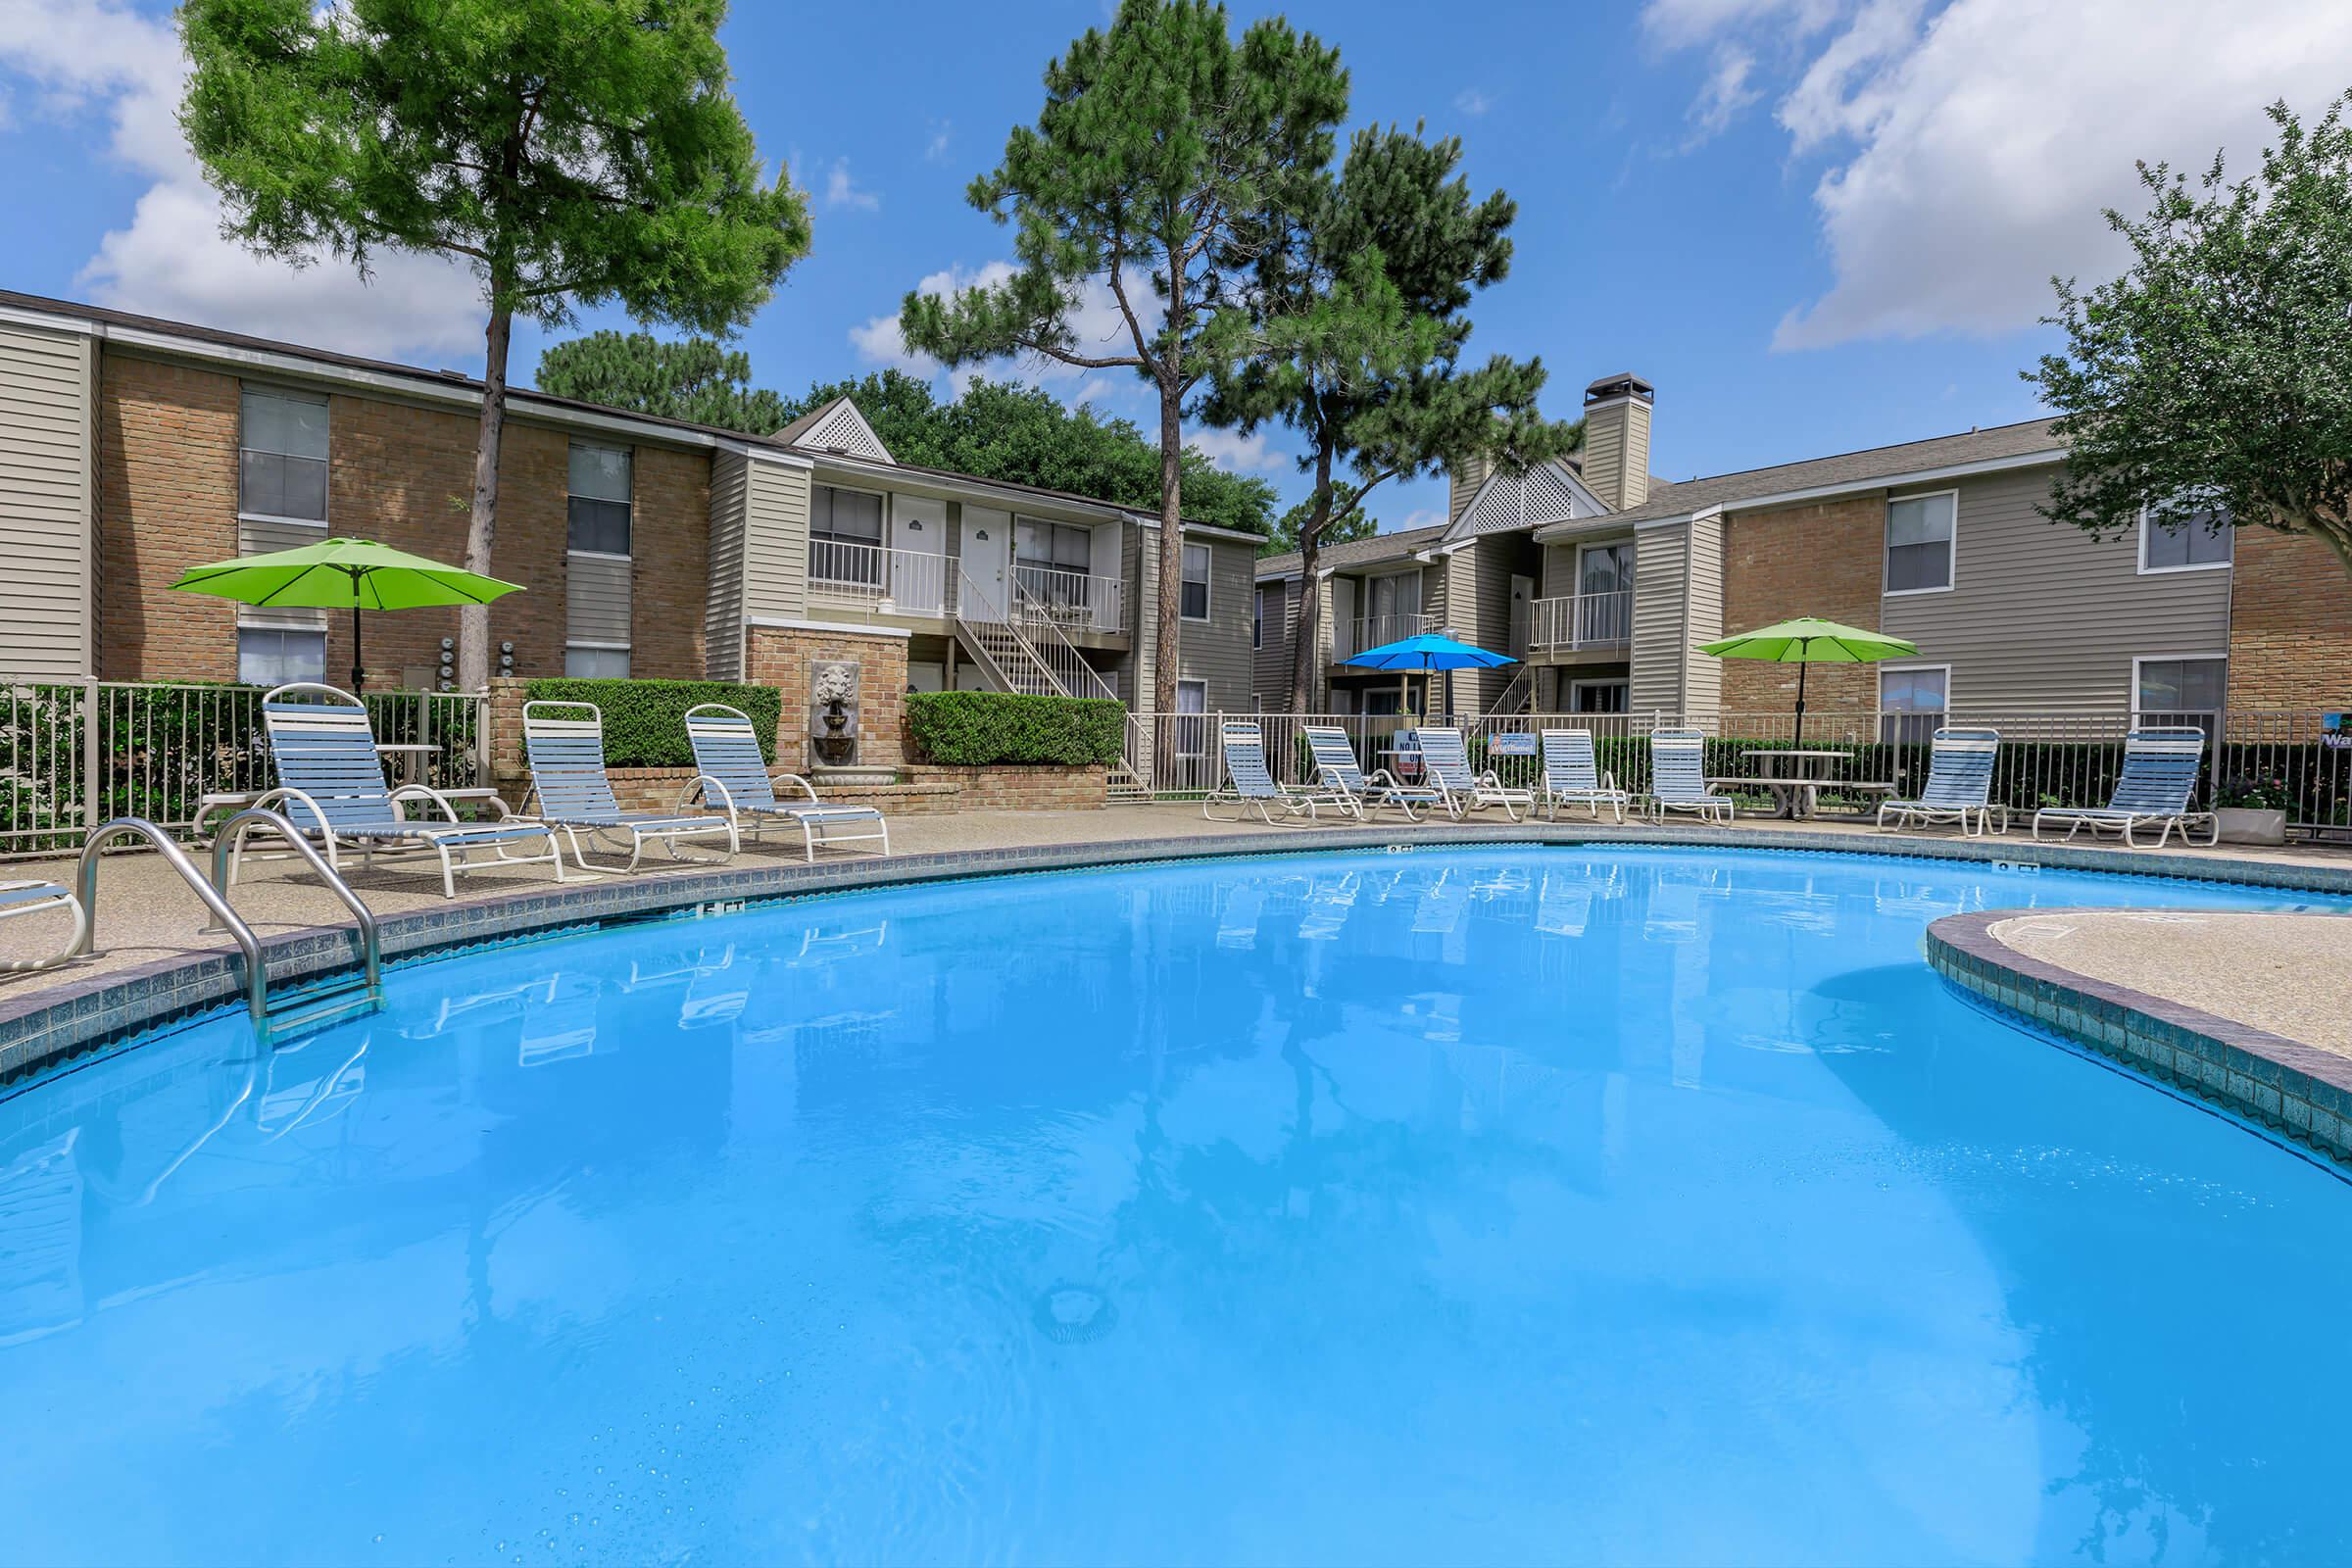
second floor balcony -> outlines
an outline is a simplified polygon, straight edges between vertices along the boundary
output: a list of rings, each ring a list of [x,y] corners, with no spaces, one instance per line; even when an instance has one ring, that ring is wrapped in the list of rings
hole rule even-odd
[[[1630,649],[1633,629],[1633,590],[1625,589],[1530,601],[1515,631],[1514,643],[1529,654],[1599,653]]]
[[[1015,586],[1014,608],[1021,612],[1051,619],[1065,628],[1116,633],[1124,630],[1124,585],[1119,577],[1094,574],[1067,568],[1018,563],[1011,568]]]
[[[1438,616],[1421,613],[1389,613],[1336,621],[1333,628],[1333,660],[1343,662],[1372,648],[1438,629]]]
[[[1125,631],[1124,583],[1116,577],[1023,564],[984,567],[982,575],[967,580],[967,566],[956,556],[815,538],[808,545],[808,585],[811,604],[855,609],[868,613],[915,617],[1004,619],[1006,613],[1051,622],[1065,632],[1116,633]],[[1011,578],[1010,604],[1006,606],[1001,571]]]

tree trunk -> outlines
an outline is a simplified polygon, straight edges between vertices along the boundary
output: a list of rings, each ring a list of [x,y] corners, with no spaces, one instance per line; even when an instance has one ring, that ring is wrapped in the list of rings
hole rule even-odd
[[[1332,447],[1328,441],[1321,441],[1316,454],[1316,482],[1307,518],[1300,530],[1300,604],[1293,647],[1291,713],[1303,714],[1311,711],[1319,649],[1320,594],[1317,573],[1322,533],[1328,524],[1332,498],[1331,484]]]
[[[497,302],[501,291],[494,289],[492,310],[486,333],[484,387],[479,419],[474,480],[465,564],[466,571],[491,575],[498,493],[498,471],[505,410],[512,317],[511,309]],[[485,604],[461,607],[458,666],[460,688],[468,692],[485,690],[491,665],[489,608]]]
[[[1161,714],[1176,712],[1179,668],[1183,543],[1181,521],[1181,392],[1170,376],[1160,384],[1160,451],[1162,497],[1160,510],[1159,585],[1156,614],[1153,710]]]

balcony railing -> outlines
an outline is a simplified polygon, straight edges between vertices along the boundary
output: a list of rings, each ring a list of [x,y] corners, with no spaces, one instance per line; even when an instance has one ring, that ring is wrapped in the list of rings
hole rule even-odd
[[[1521,643],[1528,652],[1557,652],[1625,647],[1631,643],[1633,626],[1633,593],[1631,589],[1538,600],[1528,604]]]
[[[808,573],[810,598],[828,603],[852,605],[878,612],[919,616],[944,616],[956,613],[956,563],[952,557],[922,552],[826,540],[810,540]]]
[[[1065,630],[1124,631],[1124,585],[1119,577],[1091,574],[1063,568],[1016,564],[1013,568],[1017,605],[1027,613],[1052,620]]]
[[[1391,613],[1339,621],[1334,624],[1334,660],[1343,662],[1375,647],[1437,629],[1437,615],[1418,613]]]

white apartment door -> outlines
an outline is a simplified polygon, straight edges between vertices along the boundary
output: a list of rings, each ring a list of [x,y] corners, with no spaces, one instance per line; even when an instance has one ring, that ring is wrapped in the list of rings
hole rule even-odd
[[[894,495],[890,508],[889,542],[894,553],[890,564],[890,597],[899,613],[921,615],[941,615],[950,601],[946,502],[931,498]]]
[[[1013,524],[1009,513],[967,505],[962,510],[960,552],[962,572],[974,591],[959,608],[959,613],[966,619],[1004,620],[1009,601],[1009,565]]]

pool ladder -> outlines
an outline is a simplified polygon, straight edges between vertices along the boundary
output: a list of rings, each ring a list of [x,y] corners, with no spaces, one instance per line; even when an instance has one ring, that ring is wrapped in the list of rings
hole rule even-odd
[[[210,881],[166,831],[143,817],[117,818],[92,831],[80,854],[76,892],[90,917],[73,956],[87,956],[95,942],[95,892],[100,850],[126,836],[144,839],[205,905],[212,917],[205,930],[228,932],[244,958],[246,1003],[259,1040],[266,1049],[292,1035],[308,1032],[354,1013],[374,1010],[382,1005],[380,935],[374,915],[327,861],[280,812],[259,808],[239,811],[220,827],[213,849],[213,873]],[[297,996],[288,1011],[270,1011],[267,966],[258,938],[228,903],[224,892],[229,849],[244,823],[272,830],[285,840],[352,912],[361,938],[363,963],[360,977]]]

